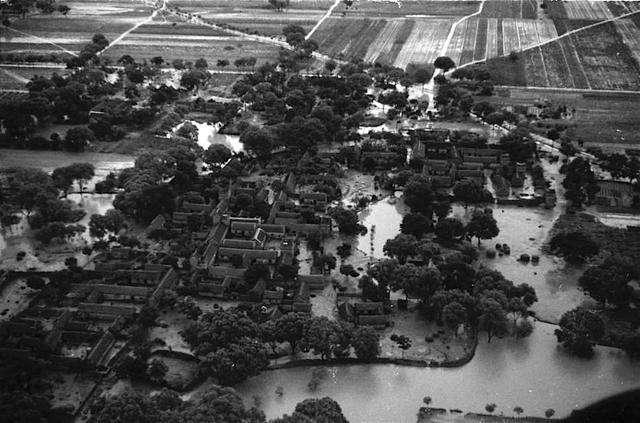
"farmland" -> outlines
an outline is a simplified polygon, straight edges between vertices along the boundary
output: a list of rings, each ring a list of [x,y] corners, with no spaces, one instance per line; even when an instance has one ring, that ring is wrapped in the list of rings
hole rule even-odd
[[[410,63],[432,63],[438,55],[439,56],[452,24],[454,20],[448,19],[437,18],[416,20],[412,30],[409,36],[394,61],[394,66],[404,68]]]
[[[398,2],[392,1],[362,1],[354,2],[354,6],[347,8],[343,3],[335,9],[333,14],[353,17],[410,17],[451,16],[463,16],[468,15],[477,11],[480,3],[479,1],[439,1],[402,1]]]
[[[96,33],[102,33],[109,39],[113,39],[147,17],[152,13],[152,9],[142,3],[120,0],[104,2],[92,1],[76,2],[66,2],[71,9],[67,16],[57,14],[45,15],[37,14],[29,16],[28,19],[19,19],[12,22],[11,29],[3,29],[1,41],[3,52],[23,52],[27,51],[48,52],[60,52],[63,48],[77,53],[91,38]]]
[[[640,99],[640,94],[593,92],[586,90],[565,90],[549,88],[537,88],[512,87],[498,90],[499,95],[488,98],[482,97],[483,101],[487,101],[500,106],[528,105],[538,102],[550,101],[554,104],[565,105],[576,112],[568,122],[572,125],[572,131],[578,139],[583,140],[586,146],[596,146],[620,149],[635,147],[640,143],[640,111],[637,106]]]
[[[490,0],[485,2],[482,12],[479,16],[489,18],[504,18],[537,19],[538,5],[535,0],[522,0],[502,1]]]
[[[387,23],[391,24],[385,35],[389,35],[388,43],[389,51],[393,44],[392,40],[394,39],[402,25],[402,21],[386,21],[382,19],[354,19],[328,18],[314,34],[313,38],[318,44],[320,51],[333,57],[349,59],[362,59],[367,55],[369,48],[374,44],[373,42],[387,27]],[[372,57],[373,53],[369,55]]]
[[[558,87],[609,90],[640,90],[640,68],[629,47],[618,31],[618,26],[614,23],[606,23],[540,46],[530,48],[522,52],[518,60],[524,64],[519,69],[523,74],[524,85],[533,86],[553,86]],[[629,31],[638,31],[626,20],[622,25]],[[511,81],[511,78],[501,80],[502,75],[498,73],[498,82]],[[630,32],[627,37],[637,33]]]
[[[281,35],[283,27],[289,24],[301,25],[308,32],[329,8],[333,2],[321,0],[305,0],[291,1],[289,7],[286,12],[279,12],[270,7],[266,1],[254,0],[235,0],[231,2],[223,0],[200,1],[178,0],[170,0],[169,5],[190,13],[196,14],[207,20],[249,33],[271,36]]]

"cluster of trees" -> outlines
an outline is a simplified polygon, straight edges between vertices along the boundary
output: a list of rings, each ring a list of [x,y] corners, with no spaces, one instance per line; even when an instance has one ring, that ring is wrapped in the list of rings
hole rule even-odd
[[[360,281],[364,295],[378,301],[389,297],[389,290],[403,292],[407,298],[417,299],[436,321],[444,324],[452,329],[456,329],[461,325],[486,332],[489,343],[493,336],[505,336],[511,330],[515,336],[527,336],[532,330],[528,309],[537,299],[534,289],[526,284],[514,285],[512,281],[506,280],[500,272],[483,268],[476,271],[470,264],[474,257],[459,253],[443,256],[437,244],[423,242],[419,247],[420,253],[431,266],[423,264],[406,263],[402,264],[396,259],[386,259],[376,263]]]
[[[90,406],[90,423],[124,422],[141,423],[168,423],[172,422],[209,423],[267,423],[263,412],[255,408],[246,408],[240,396],[231,388],[213,385],[196,400],[183,401],[177,392],[165,389],[149,397],[143,395],[136,391],[129,390],[114,396],[100,396]],[[348,423],[338,403],[328,397],[307,399],[297,404],[293,413],[269,421],[269,423],[321,422]]]
[[[56,4],[55,0],[9,0],[0,4],[0,16],[3,16],[2,25],[10,26],[11,22],[6,16],[9,15],[20,15],[25,19],[26,14],[33,11],[34,9],[43,14],[50,14],[57,12],[66,16],[71,9],[67,4]]]
[[[0,386],[0,415],[5,422],[33,422],[40,421],[61,422],[72,421],[72,411],[67,407],[52,407],[49,394],[51,384],[47,376],[50,369],[51,364],[43,360],[22,356],[4,357],[0,362],[0,375],[2,375],[2,382]]]
[[[134,167],[125,169],[118,175],[116,187],[123,188],[123,192],[118,193],[114,201],[114,207],[120,211],[126,216],[140,222],[149,222],[159,214],[171,214],[175,208],[175,200],[177,196],[188,191],[198,177],[195,162],[201,152],[201,148],[192,140],[181,138],[175,138],[176,146],[164,151],[144,153],[137,158]]]
[[[565,258],[568,262],[576,264],[582,263],[587,259],[599,253],[601,247],[587,234],[580,231],[571,231],[569,232],[562,232],[554,235],[549,243],[549,247],[551,251]]]
[[[625,154],[617,153],[606,154],[601,151],[594,151],[599,159],[599,165],[605,170],[610,172],[613,178],[627,178],[632,182],[637,183],[640,179],[640,158],[633,156],[630,157]]]
[[[324,359],[350,357],[352,348],[357,357],[363,360],[371,360],[376,358],[380,352],[378,335],[372,330],[367,328],[354,328],[344,323],[339,323],[323,317],[314,317],[301,313],[288,313],[275,320],[271,320],[258,307],[245,306],[241,307],[204,313],[199,320],[183,331],[182,336],[201,359],[199,370],[205,375],[212,376],[222,384],[234,384],[260,372],[268,365],[269,347],[274,350],[277,343],[288,342],[293,354],[298,349],[306,352],[310,351]]]
[[[252,75],[246,75],[234,84],[232,91],[250,105],[252,110],[261,114],[268,125],[258,128],[249,125],[241,134],[241,140],[249,151],[261,159],[267,159],[273,150],[283,147],[292,152],[303,152],[325,142],[346,140],[364,118],[362,112],[372,101],[365,91],[371,83],[371,79],[362,68],[351,69],[341,77],[335,76],[302,77],[296,74],[290,75],[287,71],[289,67],[283,66],[281,59],[279,65],[269,64],[262,65]],[[301,36],[301,32],[291,32],[291,36]]]
[[[590,204],[595,199],[595,195],[599,192],[599,188],[595,174],[592,169],[589,160],[581,157],[577,157],[572,160],[561,167],[560,172],[565,175],[562,185],[565,189],[565,197],[571,201],[572,206],[578,208],[584,203]]]
[[[81,50],[78,56],[74,56],[66,60],[67,67],[71,69],[82,67],[88,64],[99,64],[100,60],[97,54],[110,44],[106,37],[102,34],[96,33],[92,38],[91,42],[84,46]]]
[[[27,218],[32,228],[38,230],[35,237],[43,243],[48,243],[55,238],[66,239],[84,231],[85,228],[80,225],[70,225],[66,223],[77,221],[84,215],[84,211],[73,209],[69,202],[59,198],[61,191],[66,192],[70,183],[74,180],[84,180],[89,174],[84,172],[72,173],[76,170],[84,168],[84,171],[94,172],[90,165],[82,164],[76,164],[67,167],[65,171],[55,170],[54,175],[65,175],[64,183],[58,178],[54,178],[41,170],[30,168],[11,168],[3,169],[0,181],[0,200],[2,200],[3,207],[0,213],[2,224],[8,226],[19,222],[21,214]]]

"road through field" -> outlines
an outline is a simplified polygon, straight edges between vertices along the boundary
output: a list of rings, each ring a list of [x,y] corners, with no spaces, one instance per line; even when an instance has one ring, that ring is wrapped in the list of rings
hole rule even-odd
[[[50,44],[73,56],[77,57],[79,55],[59,45],[44,38],[31,34],[0,24],[0,26],[4,29],[8,29],[8,30],[16,32],[29,37],[35,38],[44,42],[45,43]]]
[[[541,42],[535,45],[530,46],[527,50],[531,48],[540,47],[553,42],[560,40],[577,33],[602,25],[613,22],[638,14],[640,14],[640,10],[636,10],[631,12],[627,13],[605,20],[599,21],[589,25],[565,32],[565,33]],[[482,59],[469,62],[459,66],[461,68],[475,64],[481,63],[486,61],[486,59]],[[507,53],[496,57],[507,57],[509,53]]]
[[[313,34],[327,18],[331,15],[335,8],[339,6],[342,2],[342,0],[336,0],[333,4],[328,10],[314,26],[305,36],[305,40],[308,40]]]
[[[156,16],[162,11],[166,10],[167,7],[166,0],[162,0],[162,7],[155,9],[150,16],[142,20],[136,24],[128,30],[124,32],[119,36],[108,44],[104,49],[97,53],[98,56],[119,42],[132,32],[144,24],[151,23]],[[154,1],[154,7],[157,7]]]

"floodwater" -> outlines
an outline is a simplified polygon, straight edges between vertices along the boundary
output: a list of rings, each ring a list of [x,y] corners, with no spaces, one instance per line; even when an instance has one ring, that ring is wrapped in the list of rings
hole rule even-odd
[[[546,409],[554,408],[557,417],[566,416],[572,409],[582,407],[603,397],[640,386],[640,367],[630,362],[621,351],[599,346],[594,360],[579,360],[567,355],[557,347],[552,325],[536,322],[536,331],[528,338],[519,341],[512,338],[498,339],[488,345],[483,335],[473,360],[465,366],[454,368],[421,368],[390,365],[361,365],[327,366],[328,375],[314,393],[307,389],[314,367],[296,368],[268,371],[235,387],[249,403],[257,396],[268,418],[273,418],[293,411],[297,402],[309,397],[330,396],[340,404],[346,417],[353,422],[416,422],[416,414],[424,396],[433,397],[432,407],[459,408],[466,412],[483,412],[487,403],[497,403],[496,414],[512,415],[514,406],[523,406],[525,416],[543,416]],[[284,396],[278,397],[274,392],[277,386],[284,387]]]
[[[574,409],[583,407],[607,396],[640,386],[640,365],[633,363],[618,349],[598,347],[594,360],[582,360],[568,355],[560,349],[553,333],[556,326],[538,321],[531,336],[521,340],[509,338],[487,342],[483,333],[474,359],[469,363],[459,368],[420,368],[391,365],[355,365],[328,367],[328,376],[316,392],[310,392],[307,386],[314,368],[308,367],[268,371],[240,385],[237,389],[249,404],[258,396],[262,408],[269,418],[292,412],[297,402],[309,397],[330,396],[339,402],[347,418],[354,422],[416,422],[416,414],[424,396],[432,396],[434,407],[461,409],[465,412],[485,412],[484,408],[487,403],[497,403],[496,414],[512,415],[514,406],[522,406],[525,415],[542,417],[547,408],[554,408],[557,417],[566,416]],[[504,206],[492,206],[501,233],[496,239],[483,241],[480,262],[501,272],[516,283],[525,282],[535,287],[539,300],[532,308],[541,319],[555,322],[564,313],[588,299],[577,287],[577,280],[583,269],[568,266],[562,259],[544,254],[541,249],[555,220],[563,210],[563,196],[558,165],[543,161],[544,171],[559,195],[556,208]],[[376,258],[384,257],[382,249],[385,241],[399,233],[399,226],[406,208],[401,200],[392,205],[384,198],[361,213],[361,220],[370,232],[358,238],[358,249]],[[484,255],[485,248],[493,248],[497,242],[510,244],[511,255],[488,259]],[[540,255],[539,264],[522,264],[516,260],[523,253]],[[464,219],[469,217],[470,210],[454,205],[452,214]],[[280,385],[286,390],[282,397],[276,396],[274,391]],[[632,218],[616,216],[618,220],[627,221]]]
[[[198,128],[198,137],[197,142],[205,151],[210,146],[214,144],[221,144],[226,146],[234,153],[238,153],[244,151],[244,148],[237,135],[228,135],[219,133],[220,128],[222,127],[222,123],[219,122],[214,124],[210,123],[204,123],[191,120],[189,122]],[[180,128],[184,123],[184,122],[174,128],[174,132]]]
[[[134,165],[135,157],[128,155],[109,153],[100,153],[90,152],[74,153],[58,151],[43,151],[0,149],[0,168],[7,167],[29,167],[38,168],[50,174],[55,168],[67,166],[73,163],[89,163],[94,165],[95,171],[95,177],[85,186],[85,190],[92,191],[96,182],[104,179],[108,173],[115,172]]]

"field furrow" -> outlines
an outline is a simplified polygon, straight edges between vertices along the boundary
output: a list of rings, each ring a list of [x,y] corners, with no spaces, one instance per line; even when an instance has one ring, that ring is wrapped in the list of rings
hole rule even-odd
[[[366,62],[374,63],[380,57],[388,56],[393,47],[399,32],[406,20],[391,20],[386,22],[385,26],[373,42],[369,46],[363,60]]]
[[[461,64],[467,63],[472,61],[474,56],[475,46],[478,33],[478,19],[476,18],[466,19],[466,34],[464,39],[464,43],[460,59],[458,63]]]
[[[443,46],[453,22],[452,19],[445,19],[435,18],[433,19],[424,19],[416,20],[412,31],[399,53],[394,63],[396,67],[406,68],[409,63],[432,63],[438,55]]]
[[[502,48],[505,54],[507,54],[513,51],[516,52],[520,50],[520,44],[517,23],[517,19],[503,19],[502,22]]]
[[[611,11],[603,1],[591,1],[576,0],[564,2],[564,6],[566,10],[568,19],[604,20],[614,17]]]
[[[481,60],[486,57],[488,40],[487,34],[488,24],[487,19],[483,18],[478,18],[478,28],[474,54],[473,56],[473,60]]]
[[[622,37],[624,42],[628,47],[632,55],[637,62],[640,63],[640,28],[632,21],[628,19],[620,19],[615,22],[616,28]]]
[[[500,54],[502,54],[498,52],[498,40],[502,41],[501,40],[501,34],[498,33],[498,20],[494,18],[487,18],[487,32],[486,55],[487,58],[496,57]]]

